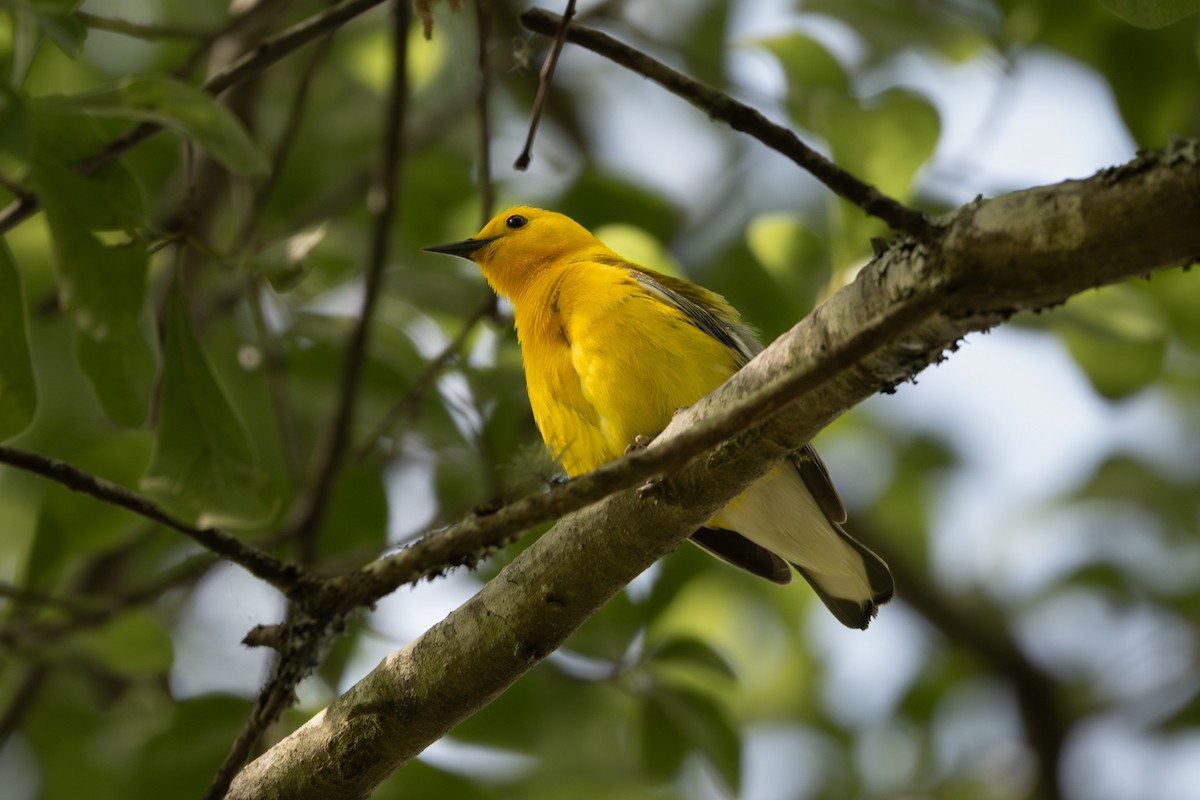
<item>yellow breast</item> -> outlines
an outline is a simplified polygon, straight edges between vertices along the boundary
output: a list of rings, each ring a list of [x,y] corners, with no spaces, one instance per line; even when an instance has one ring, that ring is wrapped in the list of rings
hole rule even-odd
[[[736,360],[726,347],[690,323],[682,312],[650,293],[621,267],[590,261],[569,264],[542,275],[516,303],[516,321],[532,410],[543,439],[569,475],[576,476],[620,456],[637,435],[654,436],[666,426],[676,409],[693,404],[736,371]]]

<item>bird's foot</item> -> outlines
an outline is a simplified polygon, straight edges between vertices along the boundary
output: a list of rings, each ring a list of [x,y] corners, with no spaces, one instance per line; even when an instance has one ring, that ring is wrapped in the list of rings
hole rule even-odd
[[[645,449],[653,441],[653,437],[641,435],[636,435],[633,443],[632,443],[627,446],[624,452],[625,456]]]

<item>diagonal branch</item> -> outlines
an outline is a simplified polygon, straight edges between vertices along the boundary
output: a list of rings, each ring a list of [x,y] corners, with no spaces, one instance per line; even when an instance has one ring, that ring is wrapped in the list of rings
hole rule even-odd
[[[396,26],[390,96],[385,115],[383,135],[383,156],[376,182],[378,200],[373,227],[371,247],[365,272],[362,304],[347,346],[334,418],[318,463],[317,474],[301,502],[293,525],[301,547],[302,561],[309,563],[314,553],[315,537],[322,521],[334,483],[349,450],[357,401],[367,357],[367,348],[376,304],[381,291],[391,235],[397,210],[407,111],[407,0],[393,2],[393,17]]]
[[[568,0],[564,13],[559,19],[553,34],[553,42],[540,71],[538,88],[533,105],[526,141],[513,166],[516,170],[525,171],[531,162],[533,144],[559,57],[566,40],[569,26],[575,14],[576,0]]]
[[[215,527],[195,527],[173,517],[147,498],[115,483],[96,477],[65,462],[0,444],[0,462],[42,476],[75,491],[87,494],[103,502],[118,506],[186,535],[202,547],[239,565],[289,596],[311,592],[316,584],[312,576],[296,564],[281,561],[267,553]]]
[[[923,214],[882,193],[835,164],[805,144],[794,132],[770,121],[754,109],[702,83],[691,78],[595,29],[572,22],[566,29],[567,40],[593,51],[657,83],[703,111],[712,119],[723,121],[733,129],[749,135],[786,156],[811,174],[835,193],[889,224],[895,230],[926,241],[933,233],[931,224]],[[540,9],[533,9],[522,14],[521,21],[529,30],[546,35],[555,35],[563,23],[559,16]]]
[[[1200,146],[1190,142],[1166,152],[1146,153],[1126,166],[1091,177],[970,204],[945,221],[944,234],[926,244],[904,241],[879,255],[858,276],[717,390],[675,418],[647,452],[665,448],[691,430],[735,419],[740,432],[650,488],[619,493],[564,519],[519,556],[473,598],[413,643],[386,658],[368,677],[238,774],[229,797],[359,798],[442,735],[496,697],[553,650],[626,583],[675,546],[739,492],[842,413],[878,391],[887,391],[940,359],[968,333],[995,326],[1016,312],[1060,304],[1076,293],[1191,261],[1200,251]]]

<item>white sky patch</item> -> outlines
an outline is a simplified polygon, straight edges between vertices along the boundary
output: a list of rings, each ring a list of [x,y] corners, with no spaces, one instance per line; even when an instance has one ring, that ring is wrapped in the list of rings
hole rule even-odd
[[[169,679],[172,695],[178,700],[213,692],[225,692],[244,697],[256,697],[265,678],[270,651],[266,648],[249,648],[239,642],[254,625],[278,623],[283,618],[285,603],[281,593],[238,567],[222,562],[208,571],[189,597],[172,632],[175,656]]]

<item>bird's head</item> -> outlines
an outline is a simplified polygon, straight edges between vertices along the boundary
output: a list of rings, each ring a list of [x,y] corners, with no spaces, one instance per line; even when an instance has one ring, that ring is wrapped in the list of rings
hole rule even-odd
[[[529,281],[546,270],[560,266],[594,249],[604,247],[592,234],[569,217],[558,213],[520,205],[494,216],[474,237],[459,242],[423,248],[427,251],[460,256],[476,263],[487,280],[498,293],[513,299]]]

